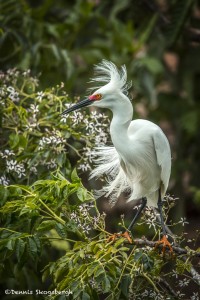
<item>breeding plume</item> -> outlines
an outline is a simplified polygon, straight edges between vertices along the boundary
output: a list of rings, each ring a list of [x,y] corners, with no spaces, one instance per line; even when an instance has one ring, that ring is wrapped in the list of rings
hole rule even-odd
[[[163,239],[158,243],[162,243],[164,247],[168,246],[171,251],[171,247],[166,237],[166,232],[163,220],[162,211],[162,199],[166,192],[168,186],[171,169],[171,155],[169,143],[161,128],[152,122],[142,119],[132,120],[133,114],[133,107],[127,95],[131,84],[127,82],[127,74],[125,65],[119,69],[111,62],[104,60],[95,67],[95,77],[91,80],[96,83],[95,91],[87,98],[64,111],[63,114],[69,113],[77,109],[87,106],[93,106],[110,109],[113,115],[110,127],[110,133],[113,144],[113,147],[104,146],[94,149],[95,155],[98,156],[96,168],[91,172],[91,177],[98,177],[103,174],[107,174],[108,182],[103,188],[100,194],[104,194],[116,201],[119,196],[122,192],[129,192],[128,202],[141,199],[142,203],[128,229],[129,232],[140,213],[147,203],[148,206],[158,207],[161,219],[161,223],[163,232]]]

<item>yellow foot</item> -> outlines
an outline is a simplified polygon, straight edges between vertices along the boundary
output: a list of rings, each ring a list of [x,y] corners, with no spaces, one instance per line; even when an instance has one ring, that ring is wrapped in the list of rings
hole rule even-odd
[[[132,243],[132,239],[129,233],[128,232],[128,231],[123,232],[125,233],[115,233],[108,238],[107,241],[108,242],[112,242],[110,241],[114,242],[117,238],[118,237],[123,237],[128,240],[129,243]]]
[[[163,245],[162,248],[163,246],[162,251],[164,257],[166,249],[168,246],[168,248],[170,252],[170,254],[173,254],[173,249],[169,241],[168,240],[166,235],[164,235],[161,240],[160,240],[156,243],[155,248],[156,249],[160,246],[158,245]]]

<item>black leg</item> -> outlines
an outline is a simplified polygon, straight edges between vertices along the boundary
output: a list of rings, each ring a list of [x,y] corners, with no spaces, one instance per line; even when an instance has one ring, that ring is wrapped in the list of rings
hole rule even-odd
[[[163,216],[162,209],[163,203],[161,197],[161,191],[159,188],[158,204],[157,202],[158,210],[160,215],[160,219],[162,228],[163,235],[166,235],[167,233],[165,227]]]
[[[140,214],[146,205],[147,201],[146,197],[143,197],[142,199],[142,203],[139,208],[136,214],[130,224],[128,228],[128,231],[130,231],[135,223]]]

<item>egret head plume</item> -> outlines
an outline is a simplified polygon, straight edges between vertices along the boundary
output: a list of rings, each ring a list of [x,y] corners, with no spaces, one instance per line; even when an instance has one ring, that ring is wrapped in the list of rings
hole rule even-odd
[[[129,101],[127,97],[123,96],[128,94],[128,91],[131,86],[131,82],[127,82],[127,73],[125,65],[118,69],[112,62],[106,60],[102,60],[102,62],[94,66],[95,76],[90,81],[96,85],[89,89],[90,96],[86,99],[81,101],[63,112],[62,114],[66,114],[83,107],[93,105],[99,107],[109,108],[111,109],[115,106],[113,102],[114,100],[115,104],[117,100],[124,98]],[[121,96],[119,97],[120,92]]]
[[[127,74],[126,67],[125,65],[121,66],[122,67],[118,69],[115,64],[111,62],[104,59],[103,58],[102,62],[94,66],[94,78],[91,79],[91,82],[95,84],[94,85],[93,87],[89,89],[89,90],[91,94],[91,90],[95,90],[108,84],[109,84],[109,86],[116,90],[116,89],[127,95],[128,93],[129,88],[132,86],[132,82],[127,82]]]

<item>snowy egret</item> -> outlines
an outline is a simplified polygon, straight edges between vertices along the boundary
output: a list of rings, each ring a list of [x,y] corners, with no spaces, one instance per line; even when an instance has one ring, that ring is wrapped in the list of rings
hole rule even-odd
[[[86,106],[93,106],[111,109],[113,116],[110,127],[110,134],[114,147],[104,146],[99,146],[93,151],[98,155],[97,166],[91,173],[91,177],[98,177],[104,174],[108,174],[108,184],[101,189],[102,194],[114,197],[116,202],[118,197],[122,192],[129,191],[130,196],[128,201],[141,199],[142,202],[136,214],[128,228],[128,233],[130,231],[142,211],[146,205],[158,208],[160,214],[163,237],[158,243],[163,245],[164,252],[167,246],[172,253],[172,248],[167,238],[162,211],[162,199],[166,192],[168,186],[171,169],[171,153],[169,143],[161,128],[152,122],[142,119],[132,120],[133,111],[133,107],[128,96],[128,90],[132,84],[127,81],[127,74],[125,65],[119,69],[111,62],[104,60],[101,63],[95,66],[96,76],[91,80],[99,85],[95,86],[95,90],[89,97],[82,101],[65,110],[62,114],[66,114]],[[123,236],[127,237],[130,242],[131,240],[126,232]]]

